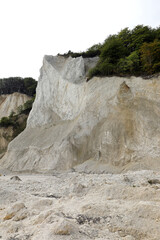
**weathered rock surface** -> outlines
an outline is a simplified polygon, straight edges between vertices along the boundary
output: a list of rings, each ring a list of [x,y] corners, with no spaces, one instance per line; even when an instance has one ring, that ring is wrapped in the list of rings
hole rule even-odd
[[[147,80],[140,78],[133,77],[129,78],[116,77],[94,78],[90,81],[86,83],[86,77],[87,61],[82,58],[69,58],[46,56],[45,55],[38,84],[36,99],[33,105],[33,108],[29,116],[26,130],[10,143],[7,153],[0,163],[2,168],[7,168],[13,171],[24,171],[51,172],[54,170],[65,170],[70,168],[74,168],[78,171],[93,172],[119,172],[128,170],[147,169],[160,169],[160,77],[154,78]]]
[[[3,156],[7,149],[7,147],[9,143],[13,138],[14,130],[13,132],[13,127],[11,126],[7,128],[1,127],[0,130],[0,158]]]
[[[11,239],[26,240],[87,240],[91,239],[100,240],[159,240],[160,232],[160,183],[150,184],[149,181],[153,179],[160,180],[160,172],[154,171],[148,171],[143,171],[129,172],[121,174],[89,174],[73,172],[71,173],[60,173],[53,176],[36,175],[20,175],[21,181],[11,181],[8,175],[0,177],[0,233],[1,239],[7,240]],[[84,186],[85,190],[78,195],[73,186],[80,186]],[[46,196],[55,196],[59,194],[60,198],[51,198]]]
[[[25,102],[31,99],[31,97],[21,93],[16,92],[11,94],[0,95],[0,119],[3,117],[7,117],[12,113],[14,112],[16,115],[18,112],[18,107],[22,105],[24,105]],[[3,156],[7,149],[7,147],[9,143],[14,137],[14,131],[13,126],[10,126],[6,127],[0,127],[0,158]],[[25,121],[23,120],[27,118],[24,116],[23,116],[21,117],[21,121]],[[2,90],[1,88],[0,90]]]
[[[17,113],[18,109],[19,106],[24,105],[25,102],[31,99],[31,97],[25,94],[20,93],[16,92],[11,94],[0,95],[0,120],[3,117],[7,117],[13,112]]]
[[[18,221],[22,220],[27,217],[27,213],[25,210],[24,212],[25,206],[23,203],[17,203],[11,207],[6,214],[3,220],[5,221],[8,220],[13,219],[14,221]]]

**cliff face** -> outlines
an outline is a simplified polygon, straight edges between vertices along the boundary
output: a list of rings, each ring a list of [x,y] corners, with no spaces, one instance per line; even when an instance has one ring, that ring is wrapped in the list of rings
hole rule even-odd
[[[13,127],[9,126],[11,127],[5,128],[4,127],[2,128],[1,126],[0,131],[0,158],[3,157],[3,156],[5,153],[7,149],[7,147],[9,143],[13,138],[13,132],[14,134]]]
[[[18,113],[18,107],[22,105],[24,105],[25,102],[31,99],[31,97],[30,97],[25,94],[20,93],[16,92],[11,94],[0,95],[0,120],[3,117],[7,117],[13,112]]]
[[[160,77],[147,80],[133,77],[129,78],[111,77],[99,78],[95,77],[90,81],[86,83],[86,72],[90,65],[94,65],[97,59],[70,58],[66,59],[62,57],[45,56],[38,84],[36,98],[31,112],[28,119],[27,127],[24,132],[11,142],[9,145],[7,153],[0,163],[2,168],[7,168],[13,171],[25,171],[48,172],[55,170],[65,170],[73,167],[79,171],[114,172],[119,172],[131,169],[160,169]]]
[[[37,83],[34,79],[30,78],[11,77],[9,78],[0,79],[0,120],[2,120],[0,126],[0,159],[4,154],[10,141],[25,128],[26,122],[27,116],[28,118],[28,113],[27,111],[19,114],[18,108],[21,106],[21,107],[29,100],[34,96]],[[3,119],[1,118],[5,117],[9,117],[10,115],[10,119]],[[11,123],[7,123],[8,120]],[[24,106],[27,107],[28,105]]]
[[[22,105],[24,105],[25,102],[31,99],[32,98],[22,93],[14,92],[16,93],[0,95],[0,119],[4,117],[8,117],[11,113],[17,114],[18,112],[18,107]],[[0,158],[3,156],[6,151],[8,145],[10,141],[14,138],[17,131],[20,131],[12,126],[7,126],[9,127],[0,127]],[[27,116],[23,115],[24,116],[19,116],[19,120],[18,120],[21,126],[22,126],[24,121],[26,121]]]

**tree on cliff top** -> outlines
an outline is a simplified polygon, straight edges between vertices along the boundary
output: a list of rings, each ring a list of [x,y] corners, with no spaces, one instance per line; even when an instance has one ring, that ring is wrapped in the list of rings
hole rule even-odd
[[[141,59],[143,67],[143,70],[149,74],[151,74],[155,72],[160,72],[160,41],[158,41],[157,39],[150,43],[145,43],[141,46],[140,50],[141,54]]]
[[[139,25],[132,30],[126,28],[122,30],[116,35],[110,35],[101,46],[100,51],[100,57],[99,61],[95,67],[89,71],[89,78],[90,78],[96,75],[100,76],[117,75],[124,75],[128,74],[141,75],[155,73],[160,71],[160,50],[159,46],[160,42],[160,28],[154,29],[147,26]]]
[[[33,97],[36,92],[37,81],[36,81],[32,78],[27,78],[13,77],[9,77],[11,78],[6,78],[0,79],[0,95],[5,94],[11,94],[15,92],[18,92],[26,94]]]

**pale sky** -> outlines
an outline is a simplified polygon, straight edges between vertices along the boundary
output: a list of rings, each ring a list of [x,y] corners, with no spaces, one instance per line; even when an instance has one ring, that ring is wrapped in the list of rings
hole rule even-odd
[[[108,35],[117,33],[123,28],[128,27],[131,29],[137,25],[141,24],[153,27],[158,27],[160,24],[160,0],[0,0],[0,78],[20,76],[21,77],[32,77],[38,80],[39,74],[39,70],[42,64],[43,56],[47,54],[52,55],[68,52],[68,50],[77,51],[83,51],[90,47],[94,44],[101,43],[106,39]]]

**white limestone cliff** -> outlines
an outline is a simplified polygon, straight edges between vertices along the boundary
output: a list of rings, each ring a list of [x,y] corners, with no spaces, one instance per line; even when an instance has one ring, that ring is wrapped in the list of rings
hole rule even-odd
[[[132,77],[128,78],[116,77],[107,77],[101,78],[95,77],[87,83],[86,78],[86,73],[90,65],[94,65],[98,59],[69,58],[46,56],[45,55],[37,88],[36,99],[28,119],[27,128],[15,139],[10,143],[6,154],[0,162],[1,168],[6,168],[13,171],[51,172],[54,170],[65,170],[70,168],[74,168],[78,171],[95,172],[119,172],[128,170],[147,169],[160,169],[160,77],[154,78],[147,80],[140,78]]]
[[[0,95],[0,120],[3,117],[7,117],[13,112],[17,113],[18,111],[18,107],[22,105],[24,105],[25,102],[31,99],[32,98],[28,96],[28,95],[16,92],[15,93],[9,94]]]
[[[25,102],[31,99],[31,97],[21,93],[16,92],[11,94],[6,94],[0,95],[0,119],[4,117],[8,117],[9,115],[13,113],[16,114],[18,113],[18,109],[19,107],[24,105]],[[13,126],[8,126],[10,127],[0,127],[0,158],[3,156],[7,149],[7,147],[9,143],[14,137],[14,133]],[[24,121],[24,117],[23,118],[22,116],[21,121]]]

